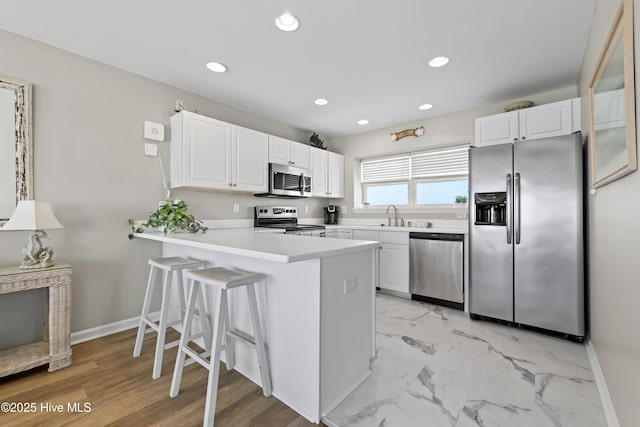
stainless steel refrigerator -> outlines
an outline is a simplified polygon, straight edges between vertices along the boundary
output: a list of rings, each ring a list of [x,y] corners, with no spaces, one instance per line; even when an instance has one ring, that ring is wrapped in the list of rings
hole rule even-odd
[[[469,311],[473,318],[484,316],[562,333],[581,339],[585,335],[584,316],[582,142],[581,133],[571,135],[482,147],[471,147],[470,152],[470,264]]]

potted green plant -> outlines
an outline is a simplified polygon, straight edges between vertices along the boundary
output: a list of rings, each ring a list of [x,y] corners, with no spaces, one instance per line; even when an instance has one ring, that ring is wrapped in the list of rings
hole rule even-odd
[[[150,214],[146,222],[139,226],[135,226],[134,221],[130,218],[129,223],[133,231],[128,235],[129,239],[133,239],[135,233],[142,233],[145,228],[151,227],[162,231],[165,235],[175,231],[185,231],[193,233],[200,232],[204,233],[207,229],[200,220],[195,219],[193,215],[188,212],[188,207],[184,201],[177,199],[173,201],[167,199],[159,208]]]
[[[467,196],[463,195],[457,195],[455,198],[455,203],[458,204],[466,204],[468,199],[467,200]]]

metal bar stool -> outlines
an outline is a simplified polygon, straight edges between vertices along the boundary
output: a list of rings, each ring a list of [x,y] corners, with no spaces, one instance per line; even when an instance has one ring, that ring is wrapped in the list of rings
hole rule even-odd
[[[227,369],[232,369],[235,362],[234,345],[233,339],[240,339],[256,347],[262,383],[263,392],[264,396],[270,396],[272,391],[270,371],[258,311],[255,284],[262,280],[262,275],[233,271],[220,267],[206,269],[187,272],[186,276],[189,284],[189,294],[184,323],[184,329],[180,341],[173,378],[170,391],[170,397],[178,396],[185,359],[187,355],[204,367],[209,370],[206,401],[203,426],[213,426],[215,414],[219,374],[220,357],[221,351],[225,348]],[[210,313],[213,324],[211,355],[208,362],[205,358],[207,354],[200,354],[188,346],[189,342],[195,337],[190,336],[192,318],[197,300],[201,302],[210,286],[217,289],[217,300],[215,309]],[[254,337],[249,336],[243,332],[233,329],[230,324],[227,290],[239,287],[246,287]]]
[[[152,376],[154,380],[160,377],[164,350],[176,346],[180,341],[175,341],[165,345],[166,331],[167,327],[182,323],[184,318],[185,302],[183,277],[183,271],[206,267],[207,262],[179,257],[167,257],[163,258],[149,259],[150,272],[135,344],[133,354],[134,358],[140,356],[145,333],[155,331],[157,336],[153,372]],[[153,293],[160,283],[158,279],[158,271],[162,271],[162,279],[161,286],[162,294],[159,323],[157,323],[150,318],[149,314]],[[167,322],[172,285],[177,283],[180,307],[179,312],[179,319],[171,322]],[[202,302],[197,309],[201,322],[206,345],[210,351],[210,342],[208,338],[210,334],[210,325]],[[176,277],[174,282],[171,278]]]

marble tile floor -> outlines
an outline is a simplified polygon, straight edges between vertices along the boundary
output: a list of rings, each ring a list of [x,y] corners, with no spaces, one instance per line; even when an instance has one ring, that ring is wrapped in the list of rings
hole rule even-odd
[[[380,294],[377,298],[376,355],[373,360],[371,376],[326,417],[325,422],[329,426],[352,427],[450,427],[575,427],[607,426],[584,345],[534,332],[485,321],[472,321],[465,312]]]

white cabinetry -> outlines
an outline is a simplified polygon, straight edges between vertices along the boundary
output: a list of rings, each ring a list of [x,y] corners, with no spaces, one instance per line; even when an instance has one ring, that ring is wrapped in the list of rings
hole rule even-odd
[[[313,174],[312,181],[312,195],[315,196],[331,198],[340,198],[344,197],[344,157],[340,154],[331,152],[313,147],[310,147],[311,166],[311,170]]]
[[[380,255],[379,285],[381,289],[389,290],[409,295],[409,237],[408,232],[384,231],[362,230],[353,230],[353,239],[360,240],[379,240],[382,244]]]
[[[232,186],[234,190],[245,191],[260,193],[268,191],[268,164],[267,160],[268,152],[268,135],[264,133],[249,129],[233,125],[232,130],[233,143],[232,146]]]
[[[580,98],[567,100],[495,115],[475,119],[475,146],[484,146],[557,136],[570,134],[580,130]]]
[[[289,164],[301,168],[310,169],[310,146],[275,136],[269,136],[269,162],[281,164]]]
[[[172,188],[182,187],[257,192],[266,192],[268,188],[268,135],[190,112],[183,111],[171,117],[171,158],[170,181]]]
[[[352,230],[346,229],[327,229],[326,232],[326,237],[331,238],[348,239],[352,239],[353,237]]]

